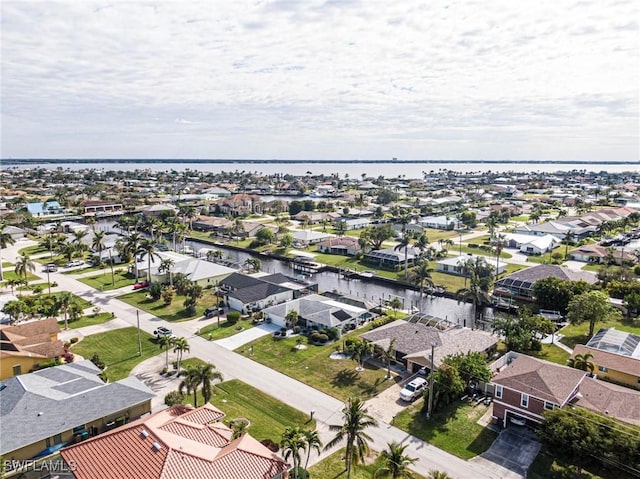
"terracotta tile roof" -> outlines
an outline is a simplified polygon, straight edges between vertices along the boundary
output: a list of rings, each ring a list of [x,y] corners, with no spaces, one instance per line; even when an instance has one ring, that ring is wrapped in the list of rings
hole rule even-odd
[[[76,467],[74,473],[77,479],[119,479],[125,477],[129,479],[216,479],[270,479],[291,468],[288,464],[248,434],[230,442],[232,431],[219,421],[225,414],[208,404],[196,409],[185,406],[176,406],[123,426],[108,433],[64,449],[60,452],[67,462],[73,461]]]
[[[504,369],[492,378],[492,382],[522,393],[563,406],[570,399],[573,392],[585,377],[587,373],[583,371],[537,359],[526,355],[519,355]]]
[[[640,425],[640,391],[635,391],[631,389],[602,381],[596,379],[586,378],[580,385],[578,394],[571,403],[588,409],[608,415],[617,419],[631,424]]]
[[[573,351],[572,357],[578,354],[591,354],[593,357],[592,361],[597,366],[601,366],[624,373],[640,377],[640,359],[632,357],[601,350],[591,347],[583,345],[576,345]]]

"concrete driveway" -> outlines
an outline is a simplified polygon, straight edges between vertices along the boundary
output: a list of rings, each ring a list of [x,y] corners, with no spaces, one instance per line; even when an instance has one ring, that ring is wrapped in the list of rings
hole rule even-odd
[[[502,431],[498,437],[487,451],[471,460],[471,462],[479,463],[488,469],[496,473],[500,478],[525,478],[528,469],[540,450],[540,444],[536,435],[532,432],[523,427],[512,426]]]

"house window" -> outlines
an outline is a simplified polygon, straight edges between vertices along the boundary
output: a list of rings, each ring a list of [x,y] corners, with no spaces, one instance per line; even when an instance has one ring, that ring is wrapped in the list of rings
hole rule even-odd
[[[13,375],[15,376],[20,375],[22,374],[21,365],[16,365],[12,367],[13,371]]]
[[[608,368],[601,366],[599,366],[598,369],[600,372],[607,373],[609,372]]]
[[[54,436],[46,439],[46,446],[49,447],[62,443],[62,436],[61,434],[57,434]]]
[[[544,409],[547,410],[553,410],[555,406],[554,405],[553,403],[546,401],[545,401],[544,405]]]
[[[499,399],[503,398],[502,397],[502,391],[503,393],[502,386],[500,385],[496,385],[495,392],[495,397]]]
[[[521,393],[521,406],[528,409],[529,397],[528,395],[523,393],[522,395]]]

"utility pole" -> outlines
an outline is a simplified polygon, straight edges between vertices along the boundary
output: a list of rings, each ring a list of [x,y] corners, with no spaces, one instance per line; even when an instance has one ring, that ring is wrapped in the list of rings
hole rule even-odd
[[[141,356],[142,354],[141,334],[140,330],[139,315],[139,310],[136,310],[137,322],[138,345],[138,355]]]
[[[431,367],[429,383],[429,390],[428,407],[427,418],[430,418],[432,414],[433,404],[433,388],[435,363],[434,352],[435,346],[435,342],[431,342]]]

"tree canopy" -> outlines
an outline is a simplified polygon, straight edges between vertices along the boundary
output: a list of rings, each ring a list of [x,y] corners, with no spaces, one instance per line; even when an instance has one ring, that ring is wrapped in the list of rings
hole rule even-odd
[[[566,315],[569,302],[574,296],[591,290],[593,287],[584,281],[577,281],[563,280],[553,277],[549,277],[536,281],[533,286],[533,292],[536,299],[536,303],[539,309],[544,309],[558,311]]]
[[[589,322],[589,336],[593,335],[595,327],[596,321],[604,321],[621,320],[621,312],[613,308],[609,302],[609,298],[607,294],[601,291],[589,291],[576,296],[571,300],[568,306],[567,317],[570,322],[574,324],[585,322]]]
[[[551,334],[555,328],[554,324],[549,320],[539,315],[532,315],[530,311],[524,308],[519,311],[517,318],[509,316],[496,318],[492,324],[493,330],[504,336],[506,345],[508,350],[521,352],[532,351],[537,351],[541,349],[540,336]]]

